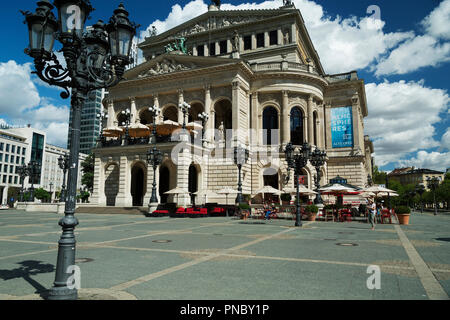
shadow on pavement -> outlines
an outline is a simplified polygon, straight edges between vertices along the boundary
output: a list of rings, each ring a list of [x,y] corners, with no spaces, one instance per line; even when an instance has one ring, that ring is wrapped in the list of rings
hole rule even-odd
[[[40,295],[44,300],[47,296],[48,289],[30,277],[38,274],[50,273],[55,271],[54,265],[50,264],[45,264],[39,261],[28,260],[18,263],[21,267],[11,270],[0,270],[0,278],[6,281],[14,279],[18,279],[22,278],[25,280],[36,289],[35,293]]]

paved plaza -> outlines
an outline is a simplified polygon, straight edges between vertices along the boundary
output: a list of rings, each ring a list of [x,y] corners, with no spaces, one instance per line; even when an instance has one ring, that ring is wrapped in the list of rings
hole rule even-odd
[[[294,228],[294,221],[282,220],[265,221],[261,220],[245,221],[228,218],[181,219],[161,218],[150,218],[134,215],[110,215],[76,214],[81,224],[76,228],[77,246],[77,263],[81,272],[80,299],[132,300],[299,300],[303,299],[326,300],[332,299],[345,300],[359,299],[368,300],[412,299],[416,300],[447,299],[450,293],[450,216],[414,213],[411,217],[411,226],[377,225],[375,232],[364,222],[305,222],[303,229]],[[41,299],[54,281],[58,241],[62,232],[57,223],[61,216],[48,213],[29,213],[11,210],[0,212],[0,300]],[[380,289],[368,289],[367,281],[374,273],[368,273],[368,268],[373,265],[381,267]]]

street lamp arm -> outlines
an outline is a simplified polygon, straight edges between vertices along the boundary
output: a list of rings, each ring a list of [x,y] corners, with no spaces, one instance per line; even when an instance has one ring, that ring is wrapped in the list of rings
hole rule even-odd
[[[50,60],[46,61],[41,59],[35,59],[35,65],[36,71],[31,72],[37,75],[41,80],[50,85],[54,85],[60,87],[66,91],[60,94],[61,98],[66,99],[70,97],[69,89],[72,85],[72,81],[67,79],[70,79],[70,71],[62,67],[55,54],[53,52]]]

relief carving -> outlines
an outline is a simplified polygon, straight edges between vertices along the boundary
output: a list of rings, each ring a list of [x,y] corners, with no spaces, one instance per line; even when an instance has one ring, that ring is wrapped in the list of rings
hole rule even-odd
[[[196,68],[196,65],[192,63],[187,64],[183,63],[176,62],[175,60],[171,59],[165,59],[160,62],[157,62],[155,66],[153,68],[144,71],[138,75],[138,78],[142,78],[147,77],[154,76],[171,73],[179,71],[183,71],[190,70]]]

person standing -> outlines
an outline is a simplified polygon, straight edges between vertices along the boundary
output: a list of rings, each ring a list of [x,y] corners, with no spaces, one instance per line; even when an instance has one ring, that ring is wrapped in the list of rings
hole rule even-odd
[[[369,199],[368,209],[369,211],[368,217],[369,219],[369,224],[370,222],[372,226],[372,230],[374,230],[375,229],[376,217],[377,210],[375,202],[371,199]]]

